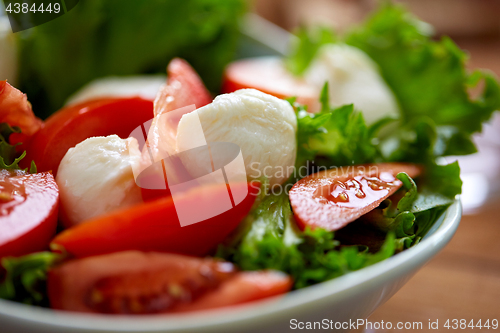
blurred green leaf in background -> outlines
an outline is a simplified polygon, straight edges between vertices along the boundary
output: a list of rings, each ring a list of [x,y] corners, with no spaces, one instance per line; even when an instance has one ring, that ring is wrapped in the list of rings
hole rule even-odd
[[[38,115],[45,118],[62,106],[67,97],[87,83],[96,78],[111,75],[130,75],[142,73],[164,73],[168,62],[174,57],[181,57],[187,60],[199,73],[210,90],[218,91],[224,66],[233,58],[239,35],[238,26],[239,19],[245,11],[247,4],[245,0],[154,0],[142,1],[120,0],[81,0],[75,8],[61,17],[42,25],[17,34],[20,53],[20,89],[28,95]]]

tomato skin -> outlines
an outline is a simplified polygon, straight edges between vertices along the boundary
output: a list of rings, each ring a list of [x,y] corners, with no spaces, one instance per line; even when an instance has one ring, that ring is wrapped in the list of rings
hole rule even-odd
[[[172,296],[167,292],[171,284],[181,287],[190,298],[207,290],[217,287],[220,283],[233,275],[236,271],[232,264],[224,262],[166,253],[130,251],[125,251],[79,259],[72,260],[50,270],[48,276],[47,290],[52,308],[72,311],[104,313],[155,313],[168,310],[183,300]],[[97,300],[94,295],[96,292],[101,296]],[[129,306],[135,301],[135,306]]]
[[[169,78],[168,83],[160,92],[156,99],[154,104],[150,101],[139,98],[105,98],[88,101],[61,109],[47,119],[44,126],[32,139],[27,149],[27,157],[23,161],[34,160],[39,171],[52,171],[56,176],[58,166],[68,149],[90,137],[97,136],[106,136],[114,134],[126,139],[134,129],[153,118],[155,115],[173,110],[194,103],[198,108],[211,102],[212,98],[196,73],[184,60],[176,58],[172,60],[167,69]],[[22,164],[22,167],[28,167],[28,164]]]
[[[127,138],[134,129],[153,117],[153,102],[139,98],[108,98],[93,100],[61,109],[46,120],[44,127],[34,135],[27,150],[27,157],[22,161],[29,161],[34,160],[39,171],[52,171],[56,175],[59,164],[68,150],[87,138],[95,136],[107,136],[115,133],[122,138]]]
[[[176,137],[178,124],[183,114],[193,111],[189,106],[194,105],[196,109],[206,105],[212,101],[212,97],[204,85],[201,79],[193,68],[185,61],[175,57],[169,64],[167,68],[167,73],[168,77],[167,84],[161,87],[155,100],[154,109],[154,118],[149,129],[147,139],[149,146],[149,151],[143,150],[143,161],[144,167],[150,164],[151,155],[155,161],[164,158],[164,148],[170,154],[174,153],[176,142]],[[141,189],[142,196],[144,201],[149,201],[166,196],[170,196],[170,191],[167,184],[167,189]],[[172,160],[176,165],[177,172],[188,173],[187,172],[181,162]],[[155,174],[152,172],[149,177],[157,178],[160,177],[159,181],[164,182],[164,177],[163,172]],[[168,121],[160,120],[161,116],[169,112]],[[168,174],[172,177],[176,172],[173,172]],[[163,142],[167,136],[169,142]]]
[[[292,279],[284,273],[277,271],[250,271],[246,272],[241,272],[232,278],[222,283],[218,290],[204,295],[192,303],[182,304],[173,309],[172,312],[184,312],[204,310],[228,306],[245,303],[286,293],[291,290],[293,283]]]
[[[167,67],[167,72],[168,80],[166,85],[161,88],[156,98],[154,116],[171,111],[193,104],[198,108],[210,103],[213,99],[196,72],[185,60],[178,58],[173,58]]]
[[[27,99],[26,95],[12,86],[5,80],[0,82],[0,123],[5,122],[12,126],[17,126],[22,130],[22,135],[18,133],[19,138],[16,142],[26,138],[32,135],[36,132],[43,126],[43,121],[35,117],[30,104]]]
[[[200,256],[205,255],[225,239],[238,225],[247,214],[252,206],[259,188],[255,183],[234,184],[235,188],[248,187],[248,195],[241,203],[221,214],[198,223],[181,227],[172,197],[166,197],[156,200],[139,204],[132,207],[101,216],[66,230],[55,237],[50,247],[56,249],[62,247],[68,252],[76,257],[83,257],[120,251],[133,250],[168,252]],[[199,200],[215,205],[227,194],[227,187],[218,185],[200,187],[186,193],[178,204],[188,205],[196,211]]]
[[[279,294],[288,291],[291,287],[291,280],[286,274],[271,271],[253,272],[238,272],[232,263],[206,258],[198,258],[166,253],[127,251],[72,260],[50,270],[48,274],[47,287],[51,307],[55,309],[94,313],[138,314],[153,313],[181,312],[211,308],[241,303]]]
[[[223,80],[222,93],[229,93],[241,89],[253,88],[282,99],[292,97],[297,97],[296,102],[307,106],[309,112],[315,112],[319,110],[319,96],[320,92],[314,87],[308,84],[303,80],[295,77],[291,74],[287,72],[282,63],[280,58],[276,57],[257,57],[236,61],[228,65],[225,70]]]
[[[0,203],[0,258],[6,256],[19,256],[33,252],[47,249],[50,241],[56,231],[57,224],[58,204],[59,194],[58,189],[52,174],[47,172],[34,174],[28,174],[19,170],[14,172],[15,176],[12,176],[8,170],[0,170],[0,183],[3,192],[11,192],[7,189],[12,188],[13,181],[16,185],[16,192],[21,194],[13,194],[15,199],[10,201]]]
[[[303,231],[306,227],[315,228],[322,228],[333,232],[341,228],[377,207],[382,201],[391,195],[402,186],[402,182],[396,179],[396,175],[401,172],[405,172],[411,177],[417,177],[421,172],[421,168],[415,164],[395,163],[381,163],[377,164],[371,164],[342,167],[318,172],[302,179],[293,186],[289,193],[290,202],[298,225]]]

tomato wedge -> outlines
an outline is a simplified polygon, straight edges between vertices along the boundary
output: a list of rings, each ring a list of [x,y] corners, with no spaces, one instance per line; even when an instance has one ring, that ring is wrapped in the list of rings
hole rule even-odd
[[[225,239],[248,213],[260,188],[254,183],[231,184],[232,193],[242,192],[248,190],[246,198],[236,206],[220,214],[197,223],[181,226],[176,207],[191,207],[193,214],[198,214],[207,208],[217,206],[227,198],[228,190],[225,185],[213,185],[196,188],[183,194],[181,198],[176,198],[175,203],[173,197],[166,197],[101,216],[66,230],[55,237],[51,244],[52,249],[63,248],[71,254],[77,257],[81,257],[127,250],[136,250],[170,252],[201,256],[205,255]]]
[[[68,150],[87,138],[95,136],[106,136],[114,134],[126,139],[134,129],[153,117],[153,102],[138,98],[108,98],[90,101],[68,107],[58,111],[47,119],[43,128],[36,133],[27,149],[27,157],[22,161],[29,161],[34,160],[39,171],[52,171],[56,175],[59,164]]]
[[[303,80],[295,77],[287,71],[279,57],[259,57],[255,58],[241,60],[231,63],[226,67],[224,75],[222,92],[227,93],[246,88],[253,88],[280,98],[297,97],[297,102],[308,106],[308,111],[313,112],[318,111],[320,106],[318,99],[320,92],[314,87],[308,84]]]
[[[291,279],[283,273],[270,271],[256,272],[238,272],[232,263],[207,258],[203,259],[173,254],[149,252],[127,251],[69,261],[49,271],[47,289],[52,308],[64,310],[84,312],[126,314],[138,314],[176,312],[198,310],[242,303],[287,292],[292,287]]]
[[[192,111],[196,108],[204,106],[212,101],[212,97],[204,85],[201,79],[193,68],[185,61],[175,57],[169,64],[167,68],[167,73],[168,77],[167,84],[160,89],[155,100],[154,109],[154,117],[149,128],[147,138],[148,148],[143,150],[143,162],[145,167],[151,163],[151,157],[155,160],[160,160],[166,157],[163,153],[167,152],[171,155],[175,154],[177,128],[181,118],[184,114]],[[151,189],[141,188],[141,190],[144,201],[153,200],[160,197],[171,195],[168,187],[165,189]],[[171,162],[175,164],[177,169],[187,173],[181,162],[174,158],[170,158]],[[163,171],[160,167],[158,174],[154,175],[154,168],[150,177],[163,179]],[[194,108],[189,108],[190,105],[194,105]]]
[[[57,223],[58,200],[59,196],[58,189],[53,177],[49,172],[30,174],[20,170],[10,170],[2,169],[0,175],[0,257],[9,256],[18,256],[41,250],[47,249],[51,238],[55,234]]]
[[[292,279],[283,272],[268,270],[263,271],[239,272],[232,278],[221,284],[219,288],[202,296],[198,299],[191,303],[181,304],[173,309],[172,312],[184,312],[202,310],[228,306],[254,301],[260,299],[278,295],[285,293],[291,290],[293,283]]]
[[[303,229],[307,226],[311,228],[323,228],[330,231],[337,230],[377,207],[382,201],[391,195],[402,186],[402,182],[396,178],[398,173],[405,172],[411,177],[417,177],[421,171],[420,167],[412,164],[396,163],[381,163],[379,164],[371,164],[341,167],[319,172],[302,179],[293,186],[289,193],[290,202],[298,225]]]
[[[198,108],[203,106],[212,102],[212,97],[204,85],[201,79],[196,72],[185,60],[178,58],[174,58],[167,67],[167,75],[168,79],[167,83],[160,91],[156,97],[154,115],[156,116],[162,113],[171,111],[193,104]]]

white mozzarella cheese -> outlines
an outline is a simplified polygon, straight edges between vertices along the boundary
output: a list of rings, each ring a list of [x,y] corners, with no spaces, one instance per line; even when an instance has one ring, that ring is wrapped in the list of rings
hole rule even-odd
[[[205,142],[230,142],[239,146],[243,156],[246,172],[248,179],[255,179],[266,175],[271,185],[281,184],[288,178],[293,170],[296,156],[296,140],[297,120],[293,109],[288,102],[257,90],[251,89],[243,89],[232,93],[217,96],[213,102],[190,113],[183,115],[179,123],[176,139],[177,151],[181,152],[199,146]],[[198,156],[188,155],[187,160],[182,159],[187,169],[194,168],[203,163],[202,155]]]
[[[327,44],[320,49],[317,56],[305,74],[306,81],[320,89],[324,85],[325,81],[329,81],[329,89],[330,105],[337,106],[353,103],[355,108],[363,112],[366,122],[370,124],[385,116],[392,116],[397,117],[399,109],[396,99],[391,90],[380,75],[377,64],[360,49],[343,44]]]

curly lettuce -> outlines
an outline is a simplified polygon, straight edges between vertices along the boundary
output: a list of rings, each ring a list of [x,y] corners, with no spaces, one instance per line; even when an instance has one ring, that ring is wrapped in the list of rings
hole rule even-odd
[[[0,298],[9,300],[13,300],[27,304],[48,306],[48,300],[46,296],[45,285],[47,277],[47,270],[62,260],[62,255],[50,252],[39,252],[19,257],[5,257],[0,259]]]
[[[426,117],[432,120],[436,126],[444,125],[456,128],[462,133],[473,133],[481,130],[482,123],[491,117],[492,112],[500,108],[500,87],[492,73],[480,70],[468,73],[465,68],[467,56],[449,37],[443,37],[437,41],[433,40],[426,25],[407,12],[402,6],[389,3],[384,5],[364,24],[356,29],[345,37],[347,43],[364,51],[378,64],[382,75],[395,94],[401,106],[403,123],[408,123]],[[485,87],[475,100],[468,95],[468,88],[475,85],[483,79]],[[466,149],[462,153],[469,153]]]
[[[277,269],[291,275],[294,281],[294,288],[301,288],[337,277],[373,264],[388,258],[394,254],[395,248],[394,235],[389,233],[385,241],[378,251],[371,253],[366,246],[344,246],[334,238],[334,233],[321,229],[300,231],[296,226],[287,193],[271,193],[260,198],[250,213],[241,224],[238,231],[223,245],[219,246],[217,256],[236,263],[242,270]]]
[[[384,161],[431,162],[440,156],[463,155],[477,152],[471,138],[472,134],[481,131],[482,123],[489,119],[494,111],[500,109],[500,86],[493,73],[483,70],[477,70],[470,73],[466,70],[465,65],[468,57],[450,38],[444,37],[437,41],[432,39],[430,27],[405,10],[404,6],[385,2],[366,22],[345,35],[334,40],[319,42],[316,33],[307,33],[304,28],[298,31],[298,43],[286,61],[291,72],[295,74],[303,73],[314,57],[319,47],[307,48],[311,44],[320,45],[339,41],[361,49],[377,63],[382,76],[396,96],[401,111],[397,125],[376,138]],[[478,97],[472,98],[469,93],[470,88],[477,86],[481,81],[483,85]],[[308,52],[307,62],[300,54]],[[300,72],[292,69],[297,67],[301,68]],[[374,157],[367,153],[367,158]]]

